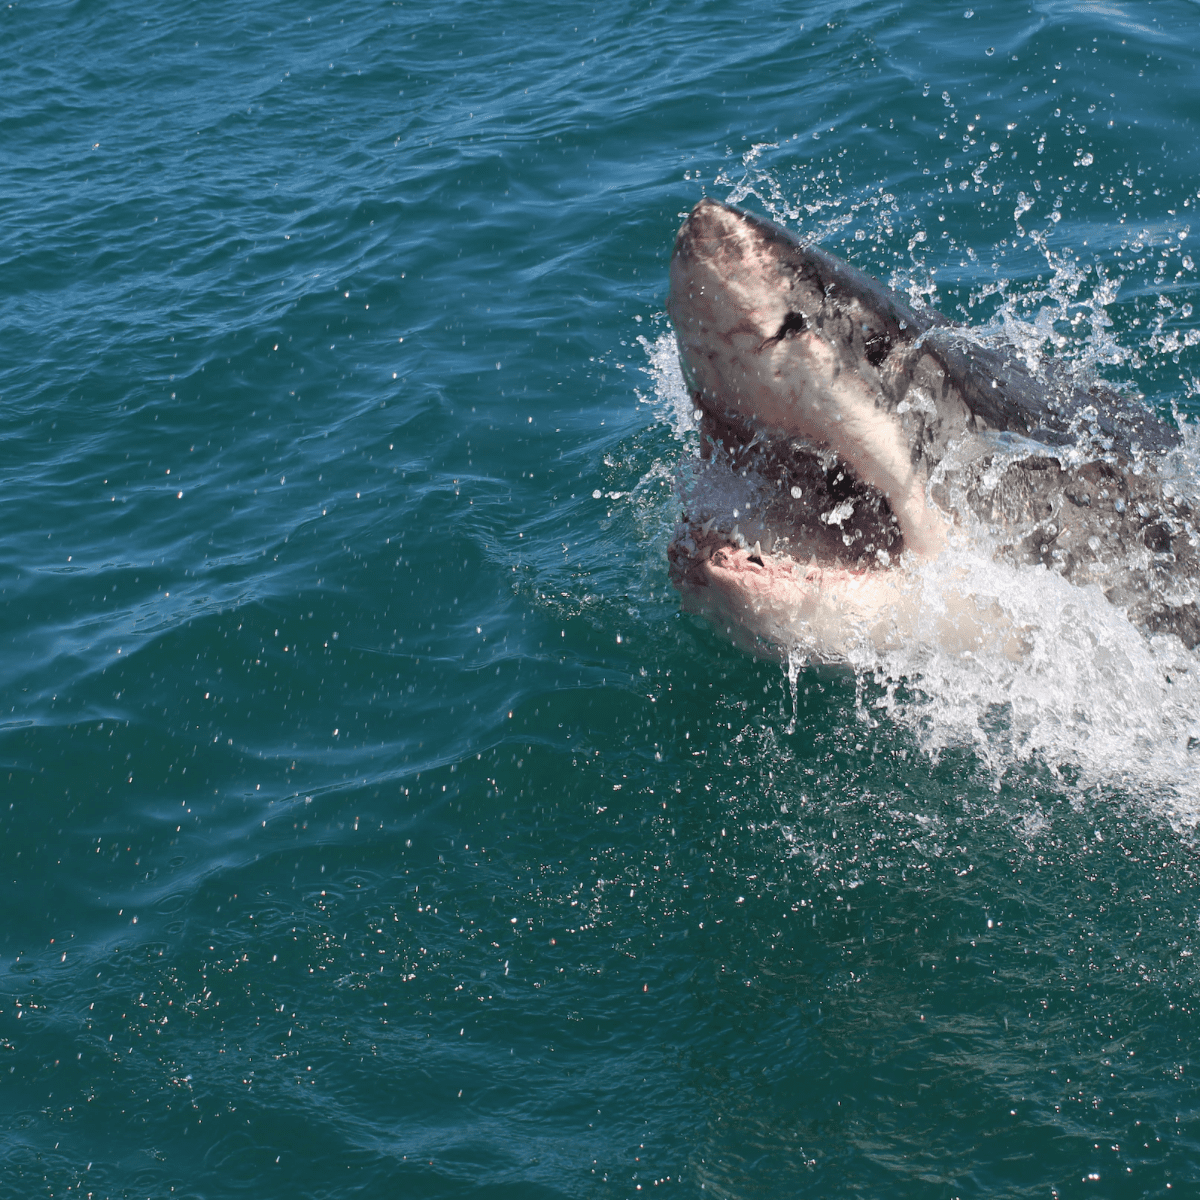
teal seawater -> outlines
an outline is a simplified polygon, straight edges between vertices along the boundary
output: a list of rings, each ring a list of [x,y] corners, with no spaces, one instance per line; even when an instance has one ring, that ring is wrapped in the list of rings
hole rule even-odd
[[[665,571],[679,437],[647,352],[665,333],[666,268],[678,219],[705,192],[789,212],[833,250],[981,321],[996,276],[1035,296],[1051,250],[1117,275],[1107,373],[1167,408],[1194,411],[1196,273],[1187,252],[1200,172],[1199,6],[1181,0],[979,6],[934,3],[301,5],[16,3],[0,12],[0,422],[0,796],[0,1195],[18,1197],[682,1196],[1123,1197],[1194,1195],[1200,1183],[1196,851],[1188,813],[1159,807],[1137,777],[1079,793],[1067,764],[1031,757],[998,770],[969,744],[925,754],[919,729],[869,715],[874,682],[832,668],[801,671],[794,731],[787,679],[681,615]],[[1086,331],[1065,329],[1064,354],[1089,345]]]

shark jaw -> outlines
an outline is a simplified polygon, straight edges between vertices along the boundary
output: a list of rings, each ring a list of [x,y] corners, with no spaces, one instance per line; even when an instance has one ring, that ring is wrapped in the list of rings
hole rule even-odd
[[[1096,583],[1146,631],[1175,633],[1190,647],[1200,641],[1200,561],[1189,508],[1169,499],[1146,451],[1162,456],[1179,444],[1178,432],[1128,400],[1099,387],[1082,388],[1052,364],[1024,362],[1014,349],[986,347],[933,311],[914,309],[884,285],[764,219],[703,199],[685,221],[675,242],[668,307],[690,396],[701,414],[701,458],[690,468],[683,515],[667,554],[685,610],[701,613],[747,649],[774,656],[800,645],[812,659],[845,660],[856,644],[882,649],[919,635],[959,652],[990,646],[1018,655],[1022,641],[1001,612],[974,597],[969,580],[940,574],[937,597],[922,596],[921,573],[951,543],[962,545],[962,527],[991,523],[997,556],[1017,565],[1041,562],[1073,583]],[[1080,443],[1096,448],[1098,462],[1080,459]]]

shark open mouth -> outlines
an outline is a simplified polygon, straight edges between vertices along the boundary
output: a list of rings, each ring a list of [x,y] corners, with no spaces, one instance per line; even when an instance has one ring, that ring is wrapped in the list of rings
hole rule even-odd
[[[922,602],[910,571],[968,536],[1013,565],[1040,564],[1078,586],[1093,584],[1147,634],[1176,634],[1189,649],[1200,643],[1200,557],[1190,478],[1183,481],[1171,465],[1182,441],[1178,431],[1136,402],[1101,385],[1080,386],[1059,362],[1025,360],[1015,347],[985,345],[935,311],[914,309],[888,287],[761,218],[706,198],[689,214],[675,241],[668,306],[687,387],[701,418],[701,457],[688,466],[682,517],[668,551],[672,578],[686,609],[703,614],[749,650],[774,656],[799,646],[814,658],[838,659],[857,638],[882,646],[913,636]],[[969,577],[941,594],[942,619],[935,636],[951,648],[969,650],[989,641],[1019,655],[1019,633],[973,593]]]

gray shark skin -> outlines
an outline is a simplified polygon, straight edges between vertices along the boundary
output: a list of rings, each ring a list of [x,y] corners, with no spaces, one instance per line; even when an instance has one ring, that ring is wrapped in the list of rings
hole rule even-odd
[[[1140,405],[1103,386],[1080,387],[1059,363],[1024,361],[1016,349],[985,346],[935,311],[915,309],[887,286],[762,218],[706,198],[698,203],[679,230],[671,263],[668,307],[689,392],[701,415],[701,457],[773,483],[735,526],[702,511],[685,512],[669,550],[671,574],[687,608],[706,613],[736,635],[739,622],[753,632],[741,641],[778,641],[781,636],[753,621],[773,585],[751,576],[804,562],[851,580],[894,563],[905,549],[923,558],[937,555],[965,511],[997,532],[998,554],[1014,563],[1041,563],[1079,585],[1094,582],[1145,631],[1176,634],[1190,649],[1200,643],[1200,560],[1195,515],[1162,462],[1182,442],[1178,431]]]

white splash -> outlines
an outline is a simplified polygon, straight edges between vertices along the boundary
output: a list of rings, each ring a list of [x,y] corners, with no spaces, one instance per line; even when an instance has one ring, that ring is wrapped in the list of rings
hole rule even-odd
[[[983,547],[959,546],[920,569],[926,623],[938,619],[936,595],[960,586],[967,574],[978,606],[1002,613],[1020,638],[1019,654],[997,641],[968,653],[948,653],[927,628],[906,645],[857,662],[858,671],[871,674],[880,693],[868,708],[908,727],[931,758],[954,746],[970,746],[988,767],[997,789],[1010,769],[1036,760],[1073,788],[1116,787],[1149,796],[1177,824],[1191,828],[1200,822],[1200,733],[1200,659],[1172,636],[1145,636],[1095,586],[1075,587],[1044,567],[1016,567],[994,560]]]
[[[671,427],[677,439],[683,440],[698,429],[698,420],[682,374],[674,334],[668,330],[650,339],[640,334],[636,340],[646,354],[647,362],[644,370],[650,381],[651,395],[647,396],[639,389],[635,389],[640,401],[651,405],[661,422]]]
[[[907,587],[919,593],[916,626],[902,645],[879,645],[865,637],[846,647],[845,660],[861,681],[858,719],[869,726],[883,720],[908,728],[922,750],[934,760],[950,747],[970,747],[999,788],[1008,774],[1036,763],[1076,796],[1091,788],[1118,789],[1141,797],[1179,829],[1193,831],[1200,825],[1200,657],[1171,635],[1146,636],[1094,586],[1077,587],[1043,566],[1015,566],[993,557],[992,530],[966,526],[936,561],[906,567]],[[1062,321],[1087,326],[1087,340],[1069,347],[1083,376],[1128,354],[1113,338],[1105,309],[1120,282],[1050,257],[1051,279],[1035,296],[1005,297],[995,318],[980,331],[986,339],[1026,347],[1031,360],[1060,338]],[[694,519],[713,518],[720,529],[733,513],[746,531],[771,484],[751,472],[734,472],[718,460],[688,470],[681,483]],[[658,418],[682,440],[697,428],[670,333],[642,340]],[[967,593],[984,621],[1011,631],[1011,635],[982,641],[970,650],[945,644],[946,598]],[[1161,469],[1168,494],[1180,494],[1200,509],[1200,446],[1194,430],[1186,429],[1184,444]],[[782,734],[796,731],[798,681],[809,659],[799,644],[785,658],[793,714]],[[1012,455],[1022,456],[1021,439],[1013,438]]]

